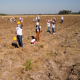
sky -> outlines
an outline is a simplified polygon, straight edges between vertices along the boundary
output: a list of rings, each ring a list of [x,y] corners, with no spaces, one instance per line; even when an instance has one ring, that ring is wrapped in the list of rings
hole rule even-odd
[[[61,10],[71,10],[73,12],[79,12],[80,10],[80,0],[0,0],[0,13],[9,14],[55,14],[59,12]]]

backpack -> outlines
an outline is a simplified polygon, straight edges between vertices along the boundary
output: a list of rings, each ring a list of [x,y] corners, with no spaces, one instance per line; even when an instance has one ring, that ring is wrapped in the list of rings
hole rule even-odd
[[[38,29],[40,33],[40,28],[37,24],[36,27],[36,33],[37,33]]]

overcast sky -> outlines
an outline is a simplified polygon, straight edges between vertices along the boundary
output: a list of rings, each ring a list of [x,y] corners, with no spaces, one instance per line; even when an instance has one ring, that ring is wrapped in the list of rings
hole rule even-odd
[[[79,12],[80,10],[80,0],[0,0],[0,13],[11,14],[46,14],[44,13],[49,14],[53,14],[57,13],[61,10],[71,10],[73,12]]]

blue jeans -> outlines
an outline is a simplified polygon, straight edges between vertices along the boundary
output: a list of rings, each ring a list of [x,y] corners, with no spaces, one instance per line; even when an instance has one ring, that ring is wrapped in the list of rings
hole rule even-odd
[[[63,23],[63,20],[61,20],[61,23]]]
[[[48,32],[50,32],[50,29],[49,31],[50,27],[48,27]]]
[[[52,28],[52,32],[55,33],[55,28]]]
[[[22,36],[21,35],[17,35],[17,40],[20,47],[23,47],[22,38]]]

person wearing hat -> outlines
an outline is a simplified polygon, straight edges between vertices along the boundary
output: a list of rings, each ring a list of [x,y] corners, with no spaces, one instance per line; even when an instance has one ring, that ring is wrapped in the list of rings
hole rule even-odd
[[[22,38],[22,32],[23,22],[18,21],[17,24],[16,31],[17,39],[19,46],[19,47],[23,47]]]
[[[40,41],[40,37],[39,36],[41,31],[41,27],[38,21],[37,20],[36,27],[36,41]]]

